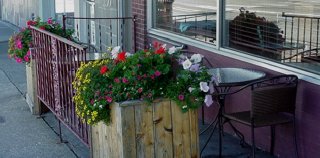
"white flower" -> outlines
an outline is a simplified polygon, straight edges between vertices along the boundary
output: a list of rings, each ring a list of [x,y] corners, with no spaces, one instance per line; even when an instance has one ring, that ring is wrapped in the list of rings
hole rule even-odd
[[[189,69],[191,67],[192,63],[188,58],[187,60],[186,60],[182,63],[183,65],[184,70],[185,69]]]
[[[166,49],[166,44],[162,44],[164,45],[161,45],[162,48]]]
[[[168,53],[169,54],[174,54],[176,51],[176,47],[172,46],[174,47],[169,48]]]
[[[194,90],[195,90],[195,88],[189,87],[188,90],[190,93]]]
[[[101,105],[98,107],[102,109],[103,107],[103,105]]]
[[[168,54],[172,54],[176,53],[176,52],[181,50],[183,48],[181,47],[176,47],[174,46],[170,48],[169,47]]]
[[[117,46],[113,48],[111,52],[112,58],[112,59],[116,59],[121,47],[119,46]]]
[[[208,92],[210,88],[209,87],[207,82],[200,82],[200,87],[201,91],[206,92]]]
[[[183,109],[186,109],[187,107],[187,105],[182,106]]]
[[[126,52],[125,56],[128,57],[134,55],[128,52]]]
[[[194,54],[192,55],[190,60],[194,62],[195,63],[200,63],[202,61],[203,55],[199,54]]]
[[[205,98],[204,103],[205,101],[206,106],[209,107],[211,106],[213,102],[212,97],[211,95],[206,95]]]

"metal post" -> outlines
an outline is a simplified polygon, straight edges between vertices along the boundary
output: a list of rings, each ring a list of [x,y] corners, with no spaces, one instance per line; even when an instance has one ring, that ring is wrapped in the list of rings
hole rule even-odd
[[[136,17],[138,16],[134,15],[133,18],[133,27],[134,41],[134,52],[138,51],[137,50],[137,46],[136,33]]]
[[[66,18],[67,20],[66,15],[63,15],[62,17],[63,27],[64,35],[66,35]]]

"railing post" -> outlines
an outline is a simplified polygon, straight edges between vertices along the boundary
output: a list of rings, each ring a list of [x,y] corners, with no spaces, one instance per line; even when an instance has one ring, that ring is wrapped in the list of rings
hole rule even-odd
[[[133,29],[134,43],[134,52],[138,51],[137,50],[137,43],[136,40],[137,42],[136,37],[136,17],[138,16],[134,15],[133,18]]]
[[[65,36],[66,34],[66,18],[67,20],[66,15],[63,15],[62,18],[63,26],[63,30]]]

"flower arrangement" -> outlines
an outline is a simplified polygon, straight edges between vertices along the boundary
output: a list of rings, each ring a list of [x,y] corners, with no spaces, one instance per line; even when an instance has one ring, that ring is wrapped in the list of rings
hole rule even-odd
[[[113,102],[119,102],[138,99],[150,102],[157,98],[167,98],[176,101],[177,105],[181,107],[182,111],[186,112],[190,109],[196,109],[205,103],[208,106],[212,104],[212,98],[210,94],[213,92],[212,78],[207,72],[207,68],[201,64],[203,56],[199,54],[195,54],[190,57],[186,56],[181,53],[179,48],[172,47],[167,50],[165,45],[155,43],[153,48],[137,51],[134,55],[124,51],[120,51],[120,47],[116,47],[110,51],[110,58],[90,62],[82,65],[76,73],[76,77],[73,86],[76,92],[74,97],[74,101],[76,105],[76,112],[81,119],[89,124],[94,124],[104,120],[105,124],[110,122],[110,104]]]
[[[71,39],[72,39],[73,30],[67,28],[65,32],[62,28],[61,25],[54,20],[50,18],[46,21],[42,22],[40,18],[36,18],[38,19],[27,21],[27,27],[21,29],[20,32],[12,36],[9,40],[9,47],[8,54],[9,58],[13,58],[15,59],[17,63],[29,63],[30,61],[30,57],[31,53],[29,49],[32,45],[32,36],[30,26],[34,26],[43,30],[46,30],[53,33],[66,38]]]

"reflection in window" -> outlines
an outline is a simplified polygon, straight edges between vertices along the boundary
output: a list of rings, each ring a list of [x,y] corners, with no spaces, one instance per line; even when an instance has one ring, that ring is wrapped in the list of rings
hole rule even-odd
[[[168,31],[181,35],[210,43],[214,43],[215,39],[216,25],[216,5],[215,1],[201,0],[153,0],[153,8],[154,20],[153,27],[158,29],[162,29]]]
[[[261,1],[245,0],[239,1],[227,0],[226,2],[224,27],[223,34],[223,46],[229,48],[239,51],[239,50],[286,64],[307,70],[318,73],[320,72],[320,47],[319,43],[320,29],[320,2],[313,1],[313,2],[302,0],[295,2],[289,2],[285,0],[267,0]]]

